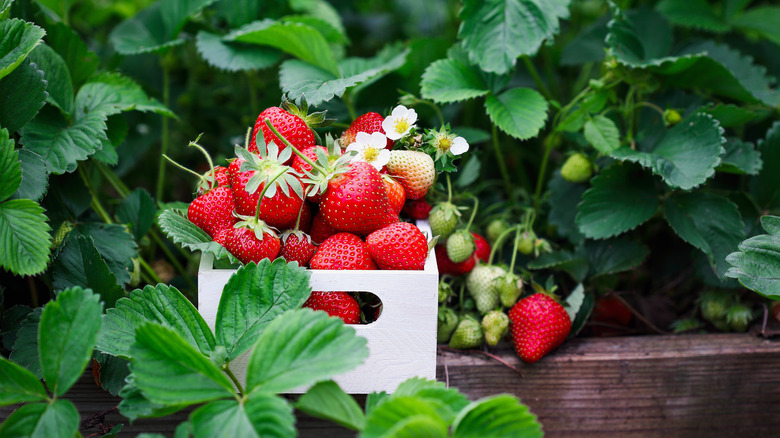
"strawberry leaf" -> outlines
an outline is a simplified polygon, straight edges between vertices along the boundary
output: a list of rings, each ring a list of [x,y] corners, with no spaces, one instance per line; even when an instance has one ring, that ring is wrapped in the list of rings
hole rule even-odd
[[[370,412],[366,419],[365,427],[361,434],[361,438],[375,438],[391,436],[393,431],[403,430],[402,437],[416,436],[446,437],[447,424],[439,415],[436,410],[438,404],[422,398],[413,396],[402,396],[396,397],[392,396],[383,400],[374,408]],[[434,430],[433,434],[427,435],[421,432],[428,432]]]
[[[216,260],[221,260],[226,259],[231,263],[238,264],[239,262],[231,253],[221,245],[213,241],[210,236],[187,219],[186,213],[178,209],[169,209],[162,212],[158,219],[158,223],[161,228],[171,240],[185,248],[190,250],[213,254]]]
[[[620,147],[620,134],[618,128],[612,120],[602,115],[596,115],[585,122],[583,133],[587,141],[597,150],[603,154],[608,154]]]
[[[318,383],[301,396],[295,404],[296,409],[314,417],[328,420],[350,429],[358,431],[363,429],[365,422],[365,417],[360,407],[354,398],[345,393],[335,382],[329,380]]]
[[[725,274],[726,277],[735,278],[744,286],[768,298],[775,300],[780,299],[780,217],[774,216],[763,216],[760,221],[767,234],[763,234],[752,237],[740,243],[737,251],[727,255],[726,260],[731,266]]]
[[[669,20],[669,21],[678,26],[700,29],[718,33],[728,31],[730,27],[721,16],[716,13],[713,7],[705,0],[689,0],[682,2],[674,0],[663,0],[655,8]]]
[[[735,27],[742,29],[740,30],[756,33],[777,45],[780,45],[780,7],[774,6],[764,6],[750,9],[732,18],[730,23]]]
[[[641,264],[648,254],[649,250],[644,244],[625,237],[620,237],[606,240],[596,241],[587,241],[585,247],[586,252],[590,268],[588,276],[590,278],[622,272],[632,269]]]
[[[44,77],[44,72],[29,60],[24,60],[12,73],[0,80],[0,125],[12,133],[26,126],[39,112],[46,102],[47,95],[47,83]]]
[[[47,23],[47,30],[46,41],[62,58],[68,67],[69,71],[69,76],[72,82],[74,90],[78,89],[95,71],[99,63],[99,59],[95,53],[89,50],[87,46],[76,32],[68,26],[60,22],[55,23]]]
[[[146,53],[160,53],[172,47],[177,46],[186,42],[184,38],[169,37],[166,30],[159,1],[116,26],[109,35],[109,39],[115,50],[122,55],[134,55]]]
[[[761,169],[763,164],[760,153],[752,142],[745,142],[737,138],[732,137],[728,139],[724,146],[726,151],[722,159],[722,163],[717,170],[723,172],[741,174],[757,175]]]
[[[0,203],[0,266],[18,275],[34,275],[44,271],[49,261],[51,240],[50,227],[42,207],[34,201],[26,199],[17,199]]]
[[[220,436],[258,438],[262,437],[281,438],[296,436],[295,419],[292,408],[287,400],[277,395],[264,393],[253,393],[240,403],[235,400],[224,400],[214,401],[196,409],[190,416],[195,438],[202,438]]]
[[[758,145],[762,160],[764,164],[759,174],[750,180],[750,191],[761,209],[769,210],[780,205],[780,172],[776,171],[780,168],[780,121],[775,121],[766,134],[764,139],[759,140]]]
[[[110,270],[106,262],[100,255],[92,237],[83,235],[76,235],[72,232],[69,236],[52,265],[52,280],[55,291],[73,287],[79,287],[90,288],[99,292],[107,306],[113,306],[116,301],[124,295],[124,291],[119,285],[116,278]]]
[[[154,222],[155,214],[155,205],[154,200],[148,192],[144,189],[138,188],[127,196],[121,203],[118,208],[116,214],[119,221],[129,227],[136,242],[139,242],[151,228]]]
[[[427,67],[422,77],[421,84],[421,93],[423,97],[441,103],[447,103],[465,100],[485,95],[489,92],[489,88],[478,69],[454,59],[449,58],[436,61]]]
[[[9,132],[5,129],[0,129],[0,202],[6,200],[14,194],[20,186],[22,181],[22,174],[21,165],[19,161],[19,154],[14,148],[14,140],[9,137]]]
[[[82,118],[85,113],[94,113],[98,112],[108,116],[131,110],[146,112],[150,111],[170,117],[175,117],[175,114],[155,99],[149,97],[138,84],[128,77],[115,73],[104,73],[92,77],[87,83],[82,86],[76,97],[77,116]]]
[[[16,436],[35,437],[68,438],[75,436],[78,432],[79,420],[79,414],[71,401],[59,399],[49,403],[35,403],[25,405],[14,411],[3,423],[0,427],[0,436]]]
[[[72,113],[74,101],[74,91],[68,68],[61,56],[48,45],[43,44],[38,46],[30,53],[29,58],[31,62],[35,63],[38,68],[44,72],[44,78],[47,84],[46,88],[48,95],[47,102],[59,108],[64,114],[69,115]]]
[[[38,330],[43,307],[34,308],[19,324],[12,350],[9,356],[9,359],[22,366],[29,371],[39,379],[43,378],[38,352]]]
[[[527,406],[523,404],[515,397],[507,395],[497,395],[473,402],[461,411],[453,423],[452,438],[478,438],[488,436],[511,436],[531,438],[543,436],[542,426],[537,420],[536,416],[530,412]]]
[[[38,401],[46,400],[47,394],[39,378],[24,368],[0,356],[0,406],[12,405],[23,402]]]
[[[12,72],[26,59],[28,55],[41,41],[46,32],[41,28],[31,23],[14,18],[14,19],[0,21],[0,80]]]
[[[500,129],[511,136],[518,139],[523,140],[535,137],[544,126],[548,115],[548,103],[540,93],[530,88],[513,88],[497,96],[490,94],[486,98],[485,106],[488,115],[493,123]]]
[[[38,154],[26,149],[20,149],[18,151],[21,168],[21,183],[15,195],[15,197],[40,201],[47,192],[49,185],[49,175],[44,161]],[[2,137],[2,131],[0,131],[0,137]]]
[[[281,52],[275,49],[228,41],[220,35],[205,31],[199,31],[196,38],[196,45],[198,52],[208,64],[219,69],[232,72],[241,71],[249,71],[269,68],[278,62],[281,58]]]

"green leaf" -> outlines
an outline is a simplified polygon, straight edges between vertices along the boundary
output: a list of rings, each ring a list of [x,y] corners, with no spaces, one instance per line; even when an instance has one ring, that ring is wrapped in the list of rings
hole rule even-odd
[[[218,1],[215,6],[216,11],[218,15],[226,20],[230,28],[237,28],[257,19],[260,15],[262,9],[264,14],[275,15],[268,10],[272,5],[262,0],[235,0],[231,1]]]
[[[522,55],[534,55],[545,40],[551,40],[558,32],[560,28],[559,22],[560,18],[568,18],[568,0],[555,0],[551,1],[533,0],[466,0],[460,13],[461,23],[458,35],[472,62],[479,65],[483,71],[501,74],[507,73],[515,64],[516,59]]]
[[[15,411],[5,420],[0,428],[0,437],[62,438],[71,438],[75,436],[78,430],[79,422],[78,412],[73,404],[67,400],[59,399],[48,404],[38,403],[24,405]]]
[[[131,358],[130,349],[136,329],[146,322],[155,322],[171,328],[192,346],[197,348],[206,356],[210,355],[216,344],[213,334],[195,306],[175,288],[162,284],[154,286],[148,285],[142,289],[133,290],[129,296],[118,300],[115,307],[106,309],[103,327],[97,338],[96,347],[99,351],[115,356]]]
[[[296,435],[295,420],[291,407],[286,400],[276,395],[261,393],[254,393],[249,395],[243,404],[235,400],[226,400],[214,401],[195,410],[190,417],[195,438],[208,438],[218,436],[243,437],[251,438],[270,437],[286,438]]]
[[[346,34],[338,10],[326,0],[289,0],[289,6],[293,11],[322,19],[330,24],[334,28],[339,30],[342,34]]]
[[[583,304],[585,299],[584,286],[580,282],[565,300],[566,305],[565,309],[571,321],[575,320],[576,316]]]
[[[152,227],[155,216],[155,205],[154,200],[148,192],[144,189],[138,188],[128,195],[120,204],[116,213],[119,222],[129,225],[136,242],[140,241]]]
[[[216,260],[226,259],[231,263],[239,263],[237,259],[231,254],[221,245],[217,243],[204,231],[199,228],[187,219],[186,213],[178,209],[167,209],[158,217],[158,223],[160,227],[172,241],[191,251],[200,251],[213,254]]]
[[[38,69],[44,71],[44,79],[47,81],[46,90],[48,94],[47,102],[59,108],[64,114],[69,115],[72,113],[74,100],[74,92],[68,68],[61,56],[52,48],[44,44],[37,46],[30,54],[29,57],[30,61],[36,64]]]
[[[486,111],[492,122],[500,129],[514,138],[524,140],[535,137],[544,126],[547,118],[548,104],[542,95],[533,89],[525,88],[515,88],[506,91],[497,96],[492,94],[488,95],[485,104]]]
[[[42,207],[35,202],[27,199],[17,199],[0,203],[0,267],[18,275],[33,275],[43,272],[46,268],[49,260],[51,243],[50,228]]]
[[[160,9],[165,30],[168,40],[172,39],[178,35],[188,20],[202,9],[216,1],[217,0],[160,0]]]
[[[208,64],[219,69],[232,72],[239,71],[249,71],[269,68],[281,59],[281,53],[274,49],[259,47],[243,43],[224,41],[223,36],[205,31],[199,31],[196,38],[196,45],[198,52]]]
[[[558,251],[542,255],[529,262],[527,266],[529,270],[554,269],[562,270],[570,274],[575,281],[580,282],[584,280],[588,272],[589,267],[587,259],[582,255],[578,253],[573,254],[566,251]]]
[[[774,6],[759,6],[749,10],[732,18],[730,21],[732,25],[746,31],[756,32],[756,33],[777,45],[780,45],[780,7]]]
[[[715,168],[721,161],[720,157],[724,151],[722,144],[726,142],[722,135],[723,130],[710,115],[698,113],[685,119],[670,129],[645,151],[634,150],[626,145],[612,152],[611,156],[620,160],[636,162],[660,175],[669,186],[673,188],[691,189],[702,184],[714,174]]]
[[[597,115],[586,121],[584,125],[584,135],[586,140],[597,150],[603,154],[609,154],[616,149],[620,147],[620,134],[616,125],[611,119],[601,115]]]
[[[21,183],[16,193],[16,197],[38,201],[42,199],[48,190],[49,182],[49,175],[44,161],[39,155],[26,149],[19,149],[18,153],[21,166]]]
[[[10,9],[14,1],[15,0],[1,0],[0,3],[0,20],[5,20],[10,14]]]
[[[567,238],[570,242],[575,243],[581,242],[585,238],[580,232],[575,220],[577,213],[576,205],[579,204],[586,189],[585,185],[570,182],[561,177],[560,171],[556,171],[550,180],[548,184],[549,197],[547,198],[550,208],[548,219],[549,223],[557,228],[558,234]]]
[[[400,383],[393,394],[394,397],[408,396],[430,401],[431,405],[436,411],[438,416],[449,424],[463,408],[467,406],[470,402],[467,397],[454,388],[448,388],[444,383],[432,380],[416,377],[412,377]]]
[[[343,27],[336,27],[328,21],[320,17],[313,15],[291,15],[280,18],[280,21],[286,23],[298,23],[306,25],[315,29],[322,34],[325,39],[331,44],[335,46],[340,46],[345,44],[349,41],[344,31]]]
[[[25,317],[20,324],[16,334],[16,338],[9,359],[25,368],[40,380],[43,376],[38,355],[38,330],[43,307],[36,308]]]
[[[54,261],[52,268],[52,277],[55,290],[61,290],[78,286],[98,291],[108,307],[114,306],[115,301],[124,296],[124,291],[119,285],[116,278],[111,272],[105,261],[100,255],[93,239],[87,236],[75,236],[71,233]]]
[[[41,41],[46,32],[41,28],[32,23],[26,22],[15,18],[13,19],[0,21],[0,80],[12,72],[25,60],[28,55]]]
[[[102,148],[102,140],[106,140],[106,117],[102,112],[90,113],[77,119],[71,125],[58,113],[50,111],[43,111],[34,119],[26,125],[22,137],[22,142],[26,148],[39,154],[44,160],[50,172],[56,174],[61,174],[74,171],[79,161],[84,160]]]
[[[780,121],[775,121],[767,132],[765,138],[758,141],[758,149],[764,164],[759,174],[750,180],[750,191],[756,201],[762,209],[769,209],[780,205],[780,172],[776,172],[780,167]]]
[[[0,80],[0,125],[10,132],[16,132],[30,122],[38,113],[45,103],[47,96],[46,88],[48,84],[44,78],[44,72],[38,69],[36,65],[26,60],[10,74]]]
[[[126,379],[127,383],[120,391],[119,395],[122,399],[118,406],[120,413],[132,421],[134,421],[139,418],[153,418],[167,416],[187,407],[181,404],[168,406],[154,403],[145,398],[142,392],[135,384],[135,377],[131,372]]]
[[[725,153],[722,158],[722,163],[717,171],[739,174],[757,175],[762,167],[761,155],[752,142],[744,142],[738,138],[728,138],[725,144]]]
[[[326,40],[318,31],[311,27],[300,23],[283,23],[270,20],[263,20],[251,23],[227,35],[224,39],[228,41],[236,41],[274,47],[337,76],[339,75],[335,58]]]
[[[8,130],[4,129],[0,129],[0,202],[6,200],[16,192],[21,185],[22,177],[21,165],[19,161],[19,154],[14,148],[14,140],[10,138]]]
[[[465,100],[485,95],[489,92],[489,88],[478,71],[473,67],[460,62],[454,59],[442,59],[431,64],[426,68],[421,81],[421,93],[424,98],[433,100],[440,103],[447,103]]]
[[[135,330],[135,341],[130,348],[130,355],[133,359],[129,367],[135,378],[135,384],[149,401],[165,405],[190,405],[235,395],[235,389],[227,376],[199,351],[186,341],[173,329],[154,323],[144,323]]]
[[[588,321],[595,305],[595,300],[594,293],[590,290],[584,292],[581,303],[575,317],[572,318],[572,325],[569,337],[577,336]]]
[[[113,275],[116,277],[120,284],[127,284],[130,280],[130,272],[133,268],[133,258],[138,257],[137,248],[136,244],[132,236],[124,226],[113,224],[106,224],[95,222],[86,222],[76,226],[74,234],[80,235],[92,238],[95,246],[107,265]]]
[[[358,431],[363,429],[365,422],[365,417],[360,407],[354,398],[344,392],[335,382],[329,380],[318,383],[301,396],[295,404],[296,409],[314,417],[328,420],[350,429]]]
[[[117,396],[126,384],[126,377],[130,374],[129,367],[129,361],[125,359],[94,351],[92,356],[99,364],[99,376],[100,386],[111,394]]]
[[[308,309],[299,309],[280,315],[269,324],[254,346],[248,365],[246,391],[282,392],[330,378],[335,375],[351,370],[364,361],[368,354],[365,338],[357,336],[354,329],[344,325],[340,318],[330,317],[322,312],[315,312]]]
[[[277,316],[289,310],[300,308],[309,296],[311,289],[309,285],[309,272],[296,264],[287,264],[281,257],[272,262],[266,258],[257,264],[252,263],[242,267],[228,279],[222,294],[217,311],[215,327],[216,341],[227,348],[227,360],[232,360],[249,349],[268,326]]]
[[[712,194],[700,192],[692,193],[676,193],[666,199],[663,209],[667,222],[681,238],[705,253],[718,277],[722,278],[728,268],[725,257],[736,250],[738,245],[745,237],[744,226],[737,206],[726,198]]]
[[[648,248],[643,244],[625,237],[620,237],[606,240],[594,241],[587,241],[585,247],[590,267],[589,277],[593,278],[603,275],[608,275],[632,269],[641,264],[649,252]]]
[[[604,43],[607,33],[607,25],[608,17],[604,16],[594,22],[580,31],[562,50],[561,55],[560,62],[562,66],[569,66],[601,61],[605,56]]]
[[[93,77],[81,87],[76,97],[76,106],[77,114],[80,118],[86,113],[101,113],[108,116],[131,110],[146,112],[150,111],[170,117],[174,117],[176,115],[158,101],[149,97],[138,84],[128,77],[115,73],[103,73]]]
[[[611,3],[613,18],[608,24],[608,33],[606,39],[606,43],[609,53],[614,56],[618,62],[629,67],[638,68],[657,66],[678,61],[678,57],[673,56],[669,53],[672,41],[671,27],[665,18],[657,12],[648,8],[643,8],[639,10],[623,12]]]
[[[47,42],[62,58],[68,67],[70,77],[74,90],[78,89],[96,70],[100,61],[96,54],[89,50],[78,34],[68,26],[62,23],[56,23],[47,25],[47,34],[46,38]]]
[[[458,176],[454,183],[456,187],[464,188],[470,186],[476,182],[480,175],[481,165],[481,161],[477,154],[473,154],[465,164],[458,171]],[[469,144],[474,144],[473,142],[469,141]]]
[[[187,40],[183,38],[170,38],[168,37],[159,1],[130,18],[124,21],[115,27],[111,32],[109,39],[117,52],[123,55],[135,55],[145,53],[161,53],[172,47],[182,44]]]
[[[752,237],[740,243],[737,251],[727,255],[726,260],[731,266],[725,274],[726,277],[735,278],[744,286],[768,298],[775,300],[780,299],[780,258],[780,217],[774,216],[763,216],[761,220],[762,225],[768,234],[763,234]]]
[[[49,302],[45,307],[41,316],[38,335],[39,356],[44,378],[49,389],[57,396],[64,394],[81,375],[92,357],[92,350],[100,327],[103,305],[100,301],[100,296],[87,289],[76,287],[61,292],[54,301]]]
[[[752,109],[732,104],[713,104],[711,103],[700,108],[699,111],[710,114],[717,119],[722,127],[727,128],[742,126],[751,123],[755,122],[762,118],[762,114]]]
[[[361,438],[375,438],[384,437],[401,422],[425,418],[432,420],[433,422],[442,424],[446,429],[446,424],[443,419],[439,417],[434,408],[435,403],[429,401],[421,398],[410,396],[393,396],[385,400],[371,411],[366,420],[366,425],[360,435]]]
[[[414,415],[400,421],[386,433],[383,437],[392,438],[448,438],[448,434],[447,425],[441,420],[420,415]]]
[[[650,219],[657,211],[659,202],[653,177],[636,165],[621,163],[615,163],[592,179],[592,187],[583,194],[582,201],[577,207],[576,221],[580,231],[588,238],[601,239],[615,236],[635,228]]]
[[[452,438],[476,438],[508,436],[530,438],[543,436],[542,426],[537,420],[536,416],[529,411],[528,407],[524,405],[515,397],[508,395],[498,395],[485,398],[472,403],[462,411],[453,423]]]
[[[4,358],[0,357],[0,406],[3,406],[32,401],[46,400],[47,394],[45,389],[38,378],[33,374],[24,368]]]
[[[718,15],[712,6],[705,0],[687,0],[683,2],[672,0],[663,0],[655,8],[661,13],[672,23],[678,26],[705,30],[713,32],[725,32],[731,28],[722,17]]]

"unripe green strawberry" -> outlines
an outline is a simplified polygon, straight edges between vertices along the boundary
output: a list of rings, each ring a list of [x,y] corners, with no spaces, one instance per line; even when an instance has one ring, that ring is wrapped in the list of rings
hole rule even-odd
[[[561,168],[561,176],[566,180],[573,183],[582,183],[588,181],[592,174],[592,164],[584,154],[577,153],[569,157]]]
[[[725,320],[726,315],[729,308],[731,306],[733,295],[727,292],[719,291],[709,291],[702,294],[699,300],[702,316],[705,319],[715,324],[715,321]]]
[[[535,241],[535,236],[532,232],[526,231],[521,234],[518,242],[517,249],[519,252],[525,255],[529,255],[533,253]]]
[[[488,313],[483,317],[481,325],[487,345],[494,346],[507,334],[509,327],[509,318],[503,311],[495,310]]]
[[[437,329],[437,342],[441,344],[447,343],[450,339],[454,331],[458,325],[459,319],[457,314],[452,309],[445,307],[438,308]]]
[[[491,221],[488,225],[486,231],[486,236],[488,240],[493,245],[498,238],[498,237],[507,230],[510,226],[509,222],[502,218],[498,218]]]
[[[54,249],[60,246],[65,238],[74,227],[73,223],[68,221],[64,221],[58,228],[56,233],[53,238],[52,243],[52,248]]]
[[[505,274],[504,269],[496,266],[491,266],[481,265],[474,268],[469,274],[466,279],[466,286],[469,292],[474,299],[476,307],[480,314],[484,314],[497,308],[500,302],[498,290],[494,287],[494,280],[499,277]]]
[[[457,349],[468,349],[477,348],[481,346],[483,342],[483,335],[481,326],[479,322],[470,318],[464,318],[458,323],[457,327],[453,333],[449,342],[449,347]]]
[[[438,302],[441,303],[445,302],[449,297],[453,295],[453,290],[449,283],[444,282],[440,282],[438,289]]]
[[[742,332],[745,332],[755,316],[751,308],[741,303],[734,303],[728,310],[726,316],[726,321],[733,331]]]
[[[522,282],[519,276],[511,272],[507,272],[507,273],[499,277],[494,280],[494,286],[498,292],[500,300],[502,306],[507,307],[512,307],[516,302],[522,293]]]
[[[676,124],[680,122],[682,118],[679,112],[673,109],[666,109],[663,113],[663,118],[665,126],[671,126]]]
[[[455,205],[449,202],[443,202],[435,205],[430,212],[428,217],[433,236],[439,236],[440,240],[442,241],[451,235],[455,230],[459,221],[460,213]]]
[[[684,318],[686,319],[675,320],[671,325],[672,332],[676,334],[679,333],[691,332],[702,327],[702,322],[695,318]]]
[[[447,255],[453,263],[460,263],[468,259],[473,254],[476,249],[476,245],[473,236],[466,229],[455,232],[450,236],[446,243]]]

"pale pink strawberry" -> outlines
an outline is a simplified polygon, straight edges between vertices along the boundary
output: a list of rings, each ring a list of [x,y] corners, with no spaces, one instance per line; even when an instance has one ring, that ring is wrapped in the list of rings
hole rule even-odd
[[[406,199],[418,199],[423,198],[435,182],[436,172],[433,159],[428,154],[419,151],[401,150],[390,151],[390,159],[386,166],[389,174],[395,176],[405,189],[406,195]]]

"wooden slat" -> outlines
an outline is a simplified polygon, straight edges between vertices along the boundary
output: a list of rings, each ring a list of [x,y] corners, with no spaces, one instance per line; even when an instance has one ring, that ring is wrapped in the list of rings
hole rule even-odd
[[[572,340],[537,364],[525,365],[506,345],[495,354],[524,373],[522,378],[508,367],[481,355],[441,352],[438,361],[438,376],[474,399],[506,391],[521,398],[540,419],[548,437],[760,437],[777,436],[780,422],[780,343],[748,335],[709,334],[705,335],[653,336]],[[116,405],[119,400],[96,388],[90,376],[86,374],[66,395],[75,403],[84,419],[93,413],[103,411]],[[300,415],[298,426],[302,437],[347,437],[355,434],[327,422]],[[162,419],[144,419],[125,427],[129,437],[141,432],[161,432],[170,435],[177,424],[186,418],[187,411]],[[113,424],[127,421],[117,414],[109,414],[105,420]],[[10,408],[0,408],[0,418],[7,418]]]

